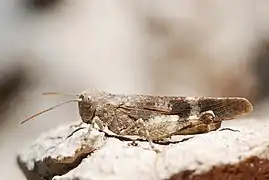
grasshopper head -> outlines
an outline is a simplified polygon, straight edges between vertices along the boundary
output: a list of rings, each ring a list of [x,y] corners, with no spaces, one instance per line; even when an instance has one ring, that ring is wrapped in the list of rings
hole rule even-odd
[[[97,102],[95,102],[91,96],[86,93],[83,93],[79,95],[79,100],[78,105],[79,109],[79,113],[83,122],[88,124],[91,123],[93,118],[95,114]]]

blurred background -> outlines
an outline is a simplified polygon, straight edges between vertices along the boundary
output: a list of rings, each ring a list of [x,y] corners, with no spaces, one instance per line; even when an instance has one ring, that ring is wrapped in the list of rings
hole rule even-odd
[[[25,179],[16,162],[16,154],[34,140],[40,134],[65,122],[70,122],[79,120],[77,104],[70,104],[40,116],[24,125],[19,124],[25,118],[41,110],[73,97],[59,96],[42,96],[42,92],[53,91],[77,94],[86,89],[94,88],[115,93],[139,93],[161,95],[200,96],[238,96],[247,97],[255,106],[256,113],[261,109],[266,112],[269,83],[267,76],[269,69],[269,1],[241,0],[228,1],[222,0],[172,0],[168,1],[116,0],[1,0],[0,4],[0,156],[0,161],[5,164],[0,167],[0,179]]]

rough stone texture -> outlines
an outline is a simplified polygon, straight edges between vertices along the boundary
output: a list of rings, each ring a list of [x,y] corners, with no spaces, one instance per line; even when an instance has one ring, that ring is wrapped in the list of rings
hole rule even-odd
[[[130,142],[126,141],[121,141],[114,138],[104,138],[104,134],[94,131],[88,135],[86,128],[77,132],[72,136],[70,141],[63,140],[66,135],[70,133],[70,126],[64,126],[48,133],[40,137],[31,147],[27,149],[18,156],[19,161],[25,173],[30,171],[34,175],[38,174],[45,179],[49,179],[53,176],[53,180],[59,180],[82,179],[84,180],[97,179],[181,179],[185,180],[192,179],[198,180],[207,179],[268,179],[269,168],[269,162],[268,158],[269,152],[269,120],[240,119],[223,123],[223,127],[228,127],[239,131],[232,131],[228,130],[211,132],[206,134],[195,135],[195,137],[183,142],[169,145],[155,145],[162,152],[156,155],[155,151],[150,150],[147,142],[138,142],[138,146],[130,146]],[[87,153],[89,156],[84,155],[80,157],[82,144],[86,145],[90,141],[82,141],[82,139],[97,139],[96,143],[91,143],[87,147],[92,147]],[[43,160],[50,158],[63,163],[61,164],[54,163],[54,166],[50,166]],[[69,166],[70,162],[65,159],[72,159],[72,166]],[[185,136],[179,136],[174,139],[185,138]],[[63,170],[62,169],[63,164],[68,168]],[[79,157],[76,164],[73,160]],[[37,178],[28,176],[26,178],[31,179]],[[50,172],[49,176],[43,172]],[[38,165],[38,162],[43,165]]]
[[[104,134],[96,130],[91,131],[91,133],[88,132],[88,125],[82,124],[77,126],[74,124],[60,127],[47,133],[42,135],[25,151],[21,153],[18,157],[18,162],[20,166],[26,175],[28,179],[51,179],[54,175],[64,174],[78,165],[82,159],[101,147],[104,141]],[[77,129],[79,131],[73,131]]]

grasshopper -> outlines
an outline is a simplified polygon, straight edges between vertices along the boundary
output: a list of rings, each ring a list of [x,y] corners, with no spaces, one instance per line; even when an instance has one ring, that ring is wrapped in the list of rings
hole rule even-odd
[[[165,139],[170,138],[175,135],[191,135],[205,133],[219,129],[222,121],[229,120],[249,114],[253,110],[253,106],[247,99],[239,97],[191,97],[169,96],[162,96],[117,94],[113,94],[94,90],[89,90],[81,93],[76,100],[67,101],[56,106],[43,111],[29,118],[22,122],[23,123],[38,115],[69,102],[78,102],[79,113],[83,122],[95,126],[97,125],[99,130],[104,131],[105,133],[114,135],[120,137],[139,137],[146,138],[152,148],[153,146],[153,141],[161,141]]]

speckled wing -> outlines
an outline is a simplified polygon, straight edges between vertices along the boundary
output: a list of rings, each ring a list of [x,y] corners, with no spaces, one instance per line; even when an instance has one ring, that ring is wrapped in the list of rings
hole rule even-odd
[[[200,112],[204,112],[210,110],[214,111],[215,117],[216,115],[215,120],[219,121],[228,120],[240,117],[248,114],[253,111],[253,107],[252,105],[247,99],[243,98],[234,97],[230,97],[228,98],[200,98],[197,103],[199,107]]]
[[[178,115],[181,119],[185,119],[189,117],[191,108],[189,101],[184,97],[172,97],[166,96],[162,97],[158,96],[140,96],[140,98],[127,103],[121,105],[119,108],[131,117],[135,119],[143,118],[144,120],[152,118],[156,116],[167,115]]]
[[[218,121],[233,119],[250,113],[253,109],[252,105],[247,99],[238,97],[171,97],[167,96],[165,97],[152,97],[148,98],[144,97],[138,101],[131,104],[126,105],[122,105],[120,108],[131,117],[137,119],[141,118],[145,120],[155,116],[164,115],[178,115],[182,119],[186,119],[192,116],[198,115],[203,112],[212,110],[216,116],[215,120]]]

